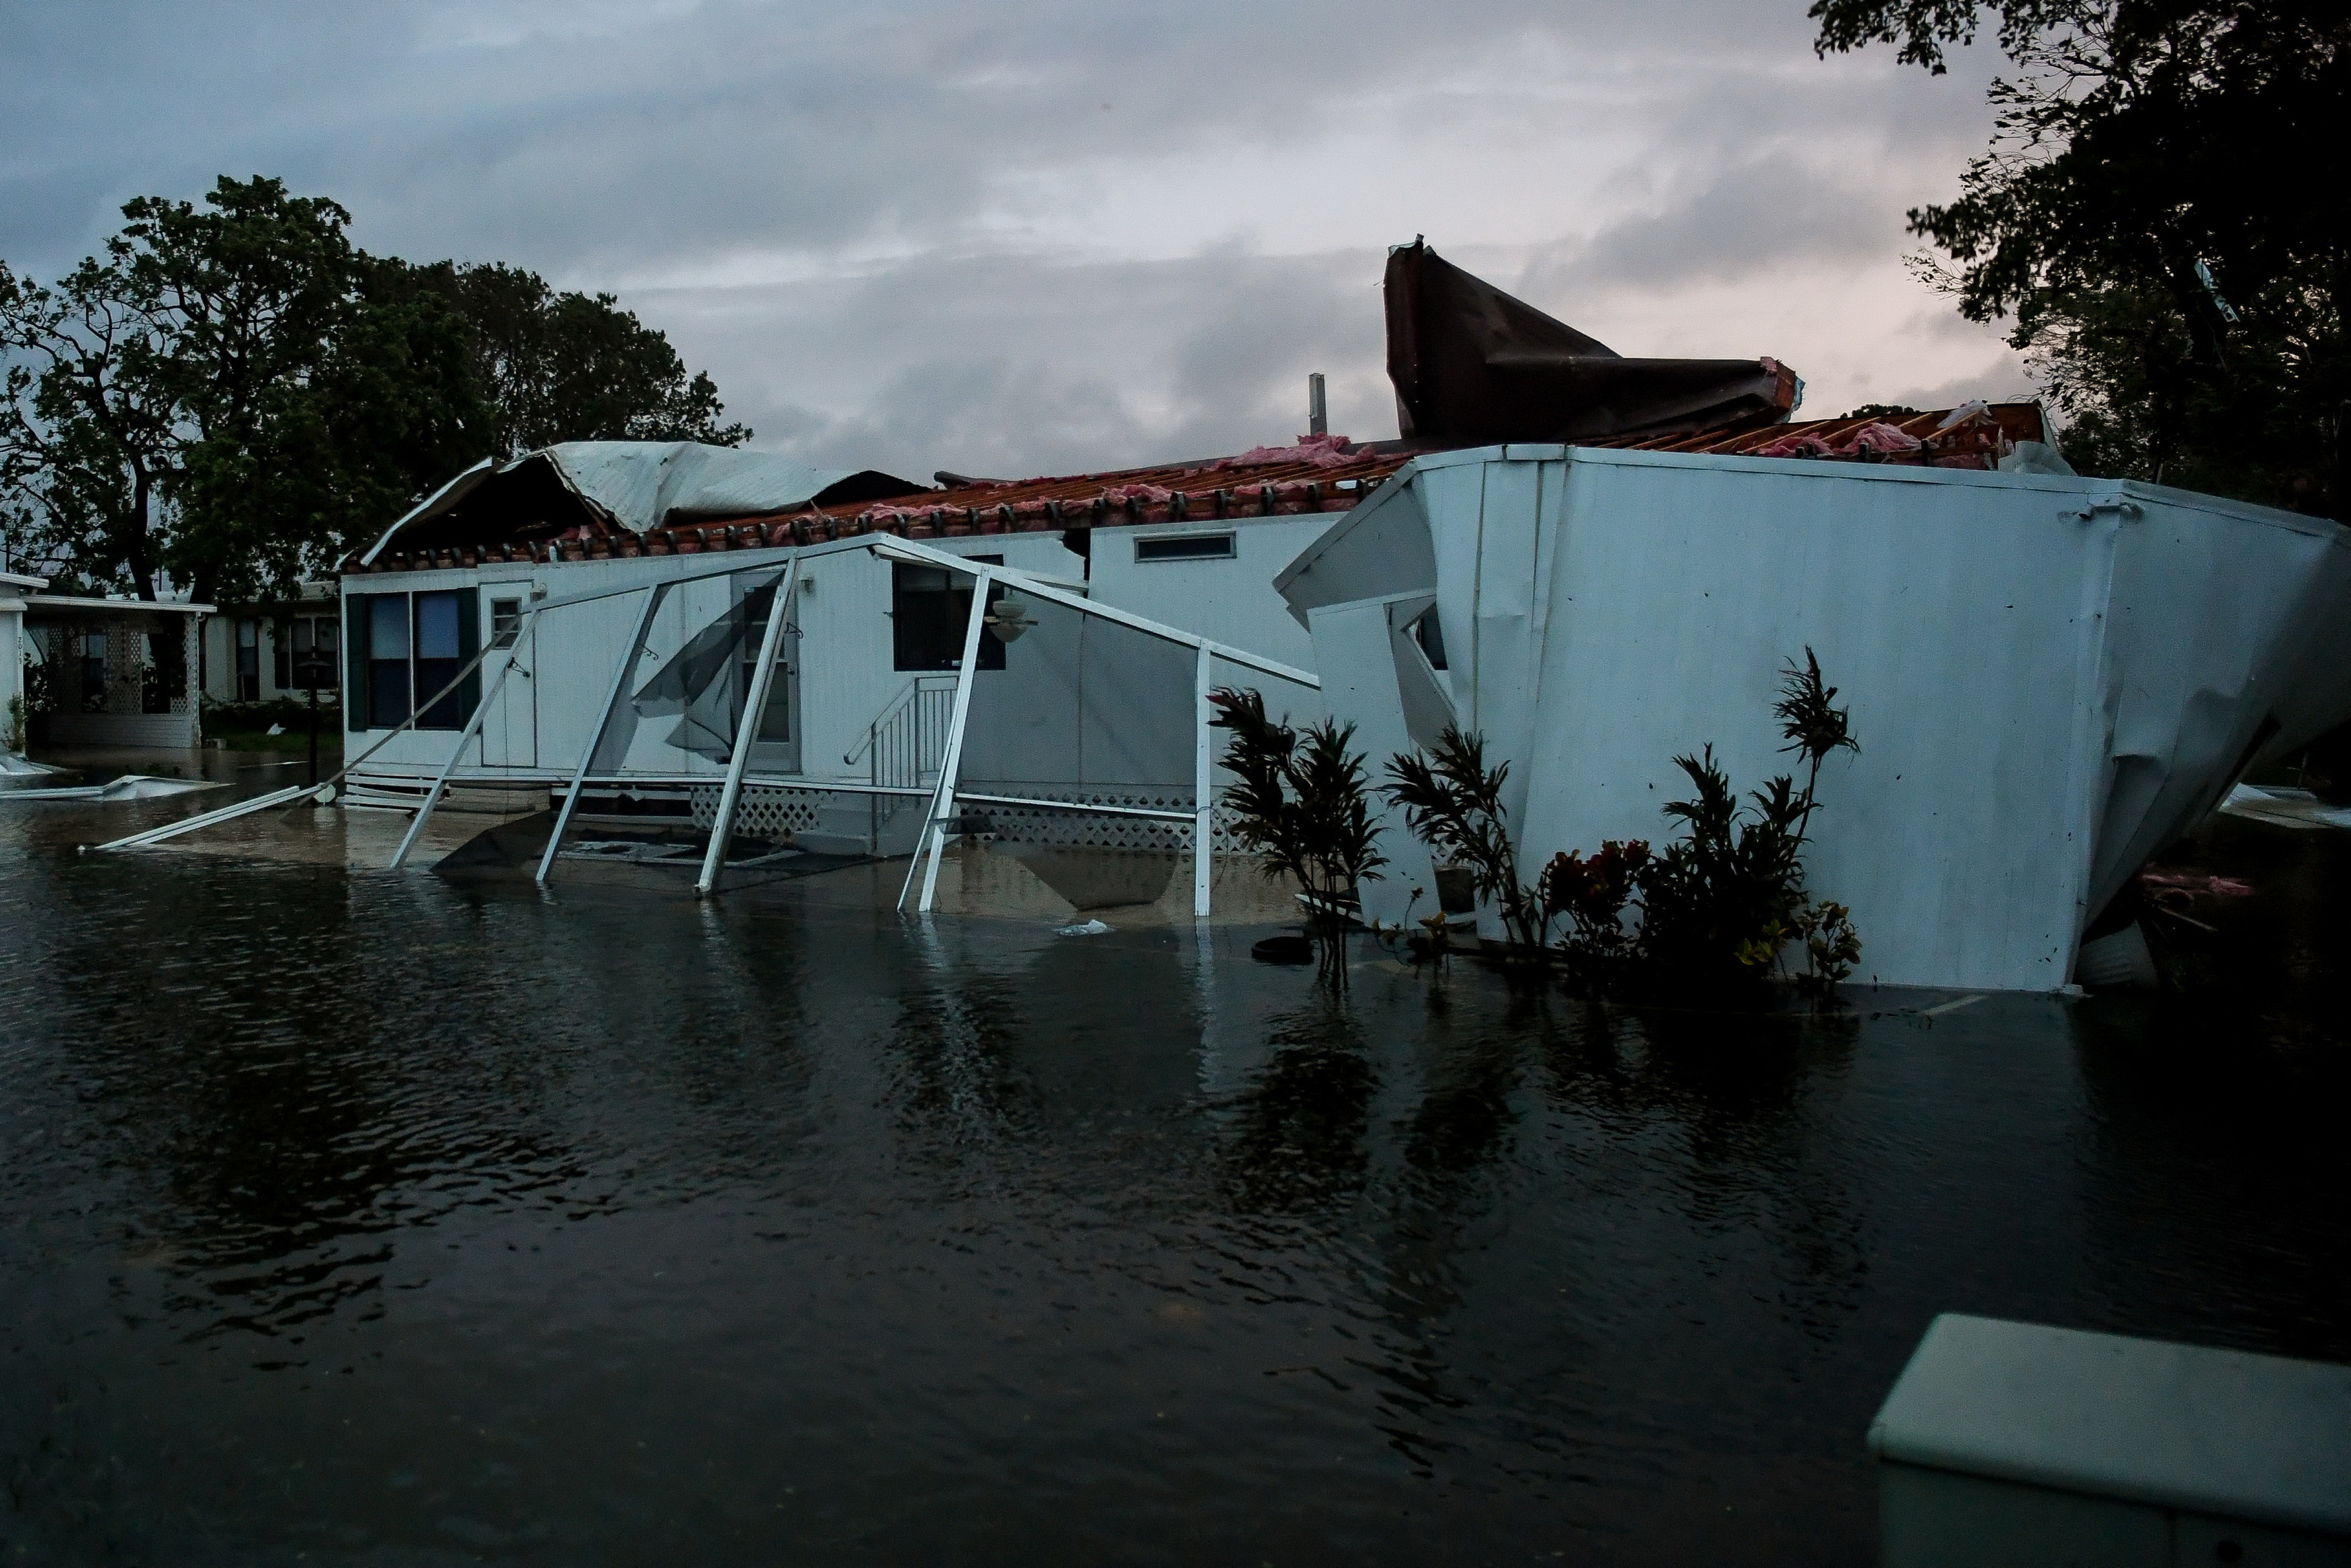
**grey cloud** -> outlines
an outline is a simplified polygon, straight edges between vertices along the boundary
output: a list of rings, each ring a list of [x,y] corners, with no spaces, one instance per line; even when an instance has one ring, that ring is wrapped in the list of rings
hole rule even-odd
[[[1664,209],[1614,224],[1583,244],[1557,247],[1530,264],[1521,285],[1534,295],[1572,296],[1576,291],[1632,286],[1667,288],[1695,283],[1735,280],[1789,261],[1848,259],[1900,248],[1903,233],[1902,214],[1883,191],[1845,182],[1834,173],[1772,157],[1719,171],[1708,183]]]
[[[0,257],[49,274],[94,246],[131,193],[198,194],[218,172],[273,172],[350,207],[360,243],[391,254],[513,262],[581,288],[713,273],[737,257],[808,281],[747,288],[622,287],[624,304],[666,331],[768,446],[925,475],[935,466],[1023,472],[1203,455],[1297,434],[1307,371],[1330,375],[1335,426],[1362,438],[1393,433],[1393,402],[1382,371],[1378,238],[1403,240],[1499,150],[1554,149],[1562,183],[1585,174],[1580,135],[1604,133],[1637,147],[1621,187],[1572,202],[1537,179],[1497,196],[1492,227],[1430,234],[1442,250],[1576,320],[1578,297],[1740,276],[1764,264],[1822,270],[1900,253],[1900,214],[1980,143],[1981,97],[1895,69],[1813,63],[1800,2],[1500,0],[1434,11],[1411,0],[1207,0],[1178,9],[1072,0],[881,0],[866,6],[731,0],[658,8],[604,4],[47,5],[0,0]],[[1197,248],[1214,235],[1254,233],[1297,212],[1343,213],[1356,228],[1288,234],[1300,256]],[[1116,208],[1165,238],[1090,243],[1099,214]]]
[[[2022,357],[2011,351],[2002,352],[1981,369],[1934,385],[1912,385],[1881,394],[1873,392],[1866,400],[1922,409],[1951,408],[1978,398],[1990,401],[2032,401],[2043,397]]]
[[[1211,455],[1293,438],[1304,429],[1305,376],[1318,369],[1329,376],[1334,429],[1364,440],[1394,435],[1393,401],[1384,374],[1378,252],[1275,258],[1225,252],[1174,262],[1103,264],[1001,253],[915,262],[856,281],[665,294],[664,313],[684,351],[712,367],[736,416],[760,431],[759,441],[820,462],[875,466],[920,476],[937,467],[1022,476]]]
[[[709,5],[623,26],[607,6],[584,28],[546,7],[424,11],[410,5],[16,9],[10,31],[34,45],[0,67],[12,157],[0,173],[0,201],[68,166],[93,194],[80,224],[44,223],[45,251],[72,227],[84,245],[111,225],[113,204],[139,189],[194,195],[219,170],[278,171],[350,204],[370,245],[421,257],[452,254],[593,272],[701,247],[792,245],[828,254],[865,243],[953,241],[1009,177],[1248,143],[1280,148],[1333,110],[1394,100],[1399,135],[1416,131],[1409,106],[1429,79],[1480,70],[1520,39],[1541,36],[1564,57],[1588,62],[1613,50],[1676,70],[1696,38],[1722,69],[1745,47],[1801,48],[1803,29],[1770,9],[1717,0],[1645,8],[1520,1],[1451,8],[1439,22],[1405,0],[1338,5],[1213,3],[1175,10],[1034,0],[1023,5]],[[512,40],[492,46],[457,41],[465,32]]]

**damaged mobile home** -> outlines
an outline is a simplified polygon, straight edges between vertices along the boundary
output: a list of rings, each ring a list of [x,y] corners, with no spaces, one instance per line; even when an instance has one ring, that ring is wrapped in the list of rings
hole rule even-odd
[[[1796,423],[1802,384],[1779,360],[1627,358],[1414,245],[1390,255],[1385,307],[1401,439],[1360,446],[1334,437],[1162,468],[924,491],[883,475],[798,472],[784,493],[663,483],[659,453],[600,451],[598,478],[552,453],[463,476],[350,562],[343,577],[350,803],[427,807],[452,789],[557,803],[542,878],[587,822],[664,815],[702,835],[687,854],[706,890],[732,866],[793,847],[914,857],[906,898],[923,903],[954,836],[1188,857],[1202,913],[1219,833],[1206,694],[1212,685],[1257,685],[1276,709],[1352,721],[1374,765],[1458,722],[1510,765],[1510,809],[1527,880],[1553,852],[1660,835],[1671,757],[1711,742],[1735,777],[1761,778],[1778,762],[1766,715],[1785,660],[1811,646],[1841,688],[1868,749],[1824,771],[1808,862],[1813,893],[1849,906],[1867,944],[1861,972],[1886,983],[2050,991],[2067,986],[2090,923],[2149,856],[2198,824],[2243,772],[2351,715],[2338,668],[2351,640],[2351,554],[2335,524],[2152,486],[2074,477],[2031,404]],[[1386,877],[1359,889],[1367,919],[1401,919],[1411,888],[1436,886],[1425,848],[1392,820]]]

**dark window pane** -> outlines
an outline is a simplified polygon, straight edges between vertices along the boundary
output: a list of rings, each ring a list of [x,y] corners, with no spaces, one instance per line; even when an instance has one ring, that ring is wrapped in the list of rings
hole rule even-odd
[[[893,669],[899,671],[937,671],[956,670],[960,664],[971,605],[973,578],[945,568],[893,564]],[[985,635],[979,639],[978,670],[1004,670],[1004,644]],[[994,603],[1003,591],[1000,585],[992,587],[988,603]]]
[[[1228,533],[1135,538],[1134,557],[1137,562],[1219,558],[1231,558],[1235,554],[1235,535]]]
[[[372,728],[393,728],[405,721],[410,711],[410,662],[405,658],[391,659],[376,659],[369,661],[369,722]]]
[[[414,595],[415,636],[414,701],[421,705],[457,678],[465,658],[462,650],[461,606],[474,601],[472,595],[448,591]],[[423,711],[417,726],[421,729],[461,729],[467,715],[461,692],[453,692]]]
[[[371,659],[381,660],[406,659],[410,650],[408,595],[393,594],[368,597]]]
[[[235,701],[248,702],[259,701],[259,622],[253,619],[240,619],[236,624],[235,670]]]
[[[492,647],[502,649],[515,647],[518,635],[521,604],[519,598],[502,598],[491,600],[492,635]]]
[[[459,619],[460,596],[455,592],[421,593],[415,596],[416,639],[415,652],[419,661],[459,659]]]
[[[1416,638],[1433,668],[1441,671],[1448,669],[1440,624],[1436,609],[1432,607],[1416,619],[1413,628]]]

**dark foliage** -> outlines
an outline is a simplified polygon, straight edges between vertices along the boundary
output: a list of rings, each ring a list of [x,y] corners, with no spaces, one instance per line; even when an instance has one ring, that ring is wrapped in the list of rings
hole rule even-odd
[[[1655,854],[1644,843],[1605,843],[1596,856],[1560,855],[1547,867],[1541,884],[1544,909],[1570,918],[1560,945],[1573,975],[1595,987],[1719,994],[1754,985],[1775,971],[1783,948],[1794,939],[1805,941],[1808,964],[1799,983],[1824,993],[1851,973],[1860,945],[1842,906],[1808,900],[1802,860],[1822,763],[1835,751],[1859,749],[1810,648],[1802,665],[1789,663],[1775,710],[1788,750],[1800,753],[1807,770],[1801,788],[1792,774],[1774,777],[1742,804],[1710,748],[1672,759],[1691,783],[1691,796],[1667,804],[1664,813],[1682,824],[1677,838]],[[1638,926],[1628,931],[1623,915],[1637,904]]]
[[[1815,0],[1822,52],[1893,43],[1903,59],[1941,71],[1947,47],[1965,45],[1991,23],[2016,73],[1995,83],[1996,140],[1967,171],[1958,201],[1913,211],[1910,224],[1955,265],[1938,277],[1971,320],[2013,317],[2011,337],[2068,419],[2068,454],[2084,471],[2165,481],[2339,517],[2345,504],[2351,346],[2344,298],[2351,261],[2351,11],[2330,0]]]
[[[1269,718],[1259,691],[1219,689],[1209,695],[1217,714],[1211,724],[1231,732],[1222,764],[1239,780],[1223,792],[1236,836],[1262,853],[1269,876],[1292,876],[1308,895],[1309,929],[1316,943],[1325,981],[1334,985],[1345,984],[1346,903],[1354,898],[1357,883],[1374,877],[1385,859],[1374,847],[1379,830],[1369,815],[1364,753],[1347,751],[1354,728],[1324,721],[1300,731]]]
[[[1639,955],[1638,930],[1625,927],[1624,916],[1651,860],[1646,841],[1604,841],[1600,851],[1588,857],[1564,851],[1554,856],[1539,878],[1538,889],[1545,917],[1553,920],[1564,916],[1568,922],[1561,945],[1577,978],[1607,989],[1620,982]]]
[[[1399,753],[1391,758],[1384,793],[1406,813],[1407,824],[1416,835],[1451,860],[1469,869],[1478,896],[1495,904],[1514,945],[1529,950],[1541,947],[1548,924],[1538,893],[1519,880],[1516,854],[1501,798],[1509,763],[1488,769],[1483,762],[1482,735],[1464,735],[1457,726],[1447,725],[1430,754]]]
[[[205,603],[283,593],[478,459],[570,439],[687,439],[734,444],[750,432],[717,422],[723,411],[707,376],[689,376],[668,342],[604,296],[557,295],[535,275],[497,266],[416,266],[357,252],[346,235],[350,214],[329,199],[292,195],[279,180],[221,178],[200,204],[143,196],[124,205],[125,226],[94,256],[47,286],[0,271],[0,565],[48,576],[61,591],[123,589],[152,598],[165,576]]]
[[[664,333],[645,327],[610,294],[558,293],[534,273],[494,264],[465,265],[445,262],[418,267],[393,261],[374,265],[398,275],[398,287],[419,297],[431,297],[467,327],[470,369],[491,411],[487,452],[503,459],[571,440],[688,441],[737,446],[754,432],[741,424],[720,424],[725,410],[706,373],[690,373]]]

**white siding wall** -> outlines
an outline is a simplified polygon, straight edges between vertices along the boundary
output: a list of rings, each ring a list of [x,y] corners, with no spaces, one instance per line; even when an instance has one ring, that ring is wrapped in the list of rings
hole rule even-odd
[[[1091,592],[1093,599],[1306,670],[1313,668],[1312,640],[1272,585],[1273,577],[1346,514],[1325,514],[1265,520],[1238,520],[1096,529],[1092,545]],[[1234,558],[1137,562],[1134,551],[1135,539],[1228,532],[1235,536]]]

